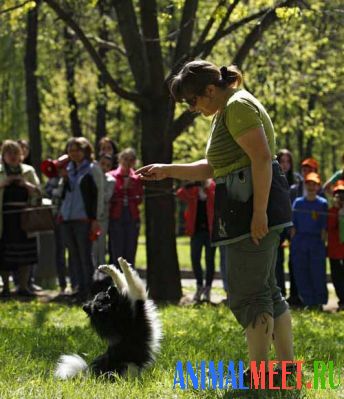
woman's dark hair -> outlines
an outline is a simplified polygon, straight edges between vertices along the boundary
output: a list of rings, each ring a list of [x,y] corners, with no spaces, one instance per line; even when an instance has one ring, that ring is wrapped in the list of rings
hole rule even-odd
[[[68,152],[69,148],[73,145],[75,145],[80,149],[83,151],[84,155],[87,160],[92,161],[93,159],[93,148],[89,141],[86,138],[82,137],[71,137],[67,142],[66,148],[66,152]]]
[[[203,95],[207,86],[212,84],[218,87],[225,88],[229,86],[236,87],[242,83],[243,79],[241,72],[235,65],[225,66],[219,68],[212,63],[201,60],[195,60],[184,65],[178,74],[171,78],[169,85],[170,91],[175,101],[180,102],[188,97],[198,95]]]
[[[102,145],[106,143],[110,144],[113,150],[112,159],[113,157],[113,166],[115,169],[118,165],[118,155],[119,151],[117,146],[114,140],[113,140],[108,137],[103,137],[98,141],[97,146],[98,159],[103,152],[101,149]]]
[[[288,172],[287,171],[286,176],[289,186],[293,185],[295,182],[295,178],[293,168],[293,160],[292,153],[287,149],[282,149],[280,150],[279,150],[276,156],[279,163],[281,162],[282,156],[286,155],[289,159],[290,164],[290,168]]]
[[[28,154],[24,160],[23,158],[23,163],[30,165],[32,165],[31,158],[31,152],[30,145],[28,141],[24,139],[18,139],[17,142],[21,148],[23,153],[23,149],[25,146],[26,150],[27,148]]]

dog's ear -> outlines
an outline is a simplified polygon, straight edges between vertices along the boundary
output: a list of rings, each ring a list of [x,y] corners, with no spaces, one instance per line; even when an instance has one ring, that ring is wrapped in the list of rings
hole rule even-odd
[[[112,286],[108,288],[107,293],[111,299],[111,300],[115,300],[120,296],[118,291],[116,287],[114,286]]]

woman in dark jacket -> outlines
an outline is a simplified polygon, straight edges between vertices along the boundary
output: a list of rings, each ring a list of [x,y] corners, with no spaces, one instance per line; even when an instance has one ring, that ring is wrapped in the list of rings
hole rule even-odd
[[[35,296],[28,288],[30,270],[30,266],[37,263],[38,259],[36,237],[29,238],[26,233],[21,227],[21,209],[25,208],[29,204],[34,204],[36,199],[40,197],[39,180],[32,166],[27,165],[22,163],[22,152],[18,143],[11,140],[7,140],[3,143],[2,150],[2,161],[0,165],[0,237],[0,272],[3,282],[3,290],[0,296],[5,297],[10,297],[9,280],[9,274],[18,270],[18,287],[17,294],[23,296]]]
[[[96,238],[99,231],[98,219],[101,212],[100,207],[102,203],[101,172],[98,166],[92,162],[92,147],[86,138],[81,137],[70,139],[67,144],[67,152],[71,160],[67,167],[67,176],[64,183],[63,198],[61,209],[61,216],[63,220],[63,231],[71,262],[75,270],[78,281],[78,300],[83,301],[89,296],[94,268],[92,261],[92,240]]]

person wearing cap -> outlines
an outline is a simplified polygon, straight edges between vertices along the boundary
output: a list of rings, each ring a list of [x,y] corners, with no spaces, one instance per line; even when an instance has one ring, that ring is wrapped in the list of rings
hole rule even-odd
[[[327,221],[327,200],[317,195],[320,185],[320,176],[314,172],[310,172],[304,179],[307,194],[296,199],[293,204],[293,222],[294,226],[291,232],[292,239],[291,246],[291,254],[294,267],[294,274],[300,297],[307,308],[321,309],[323,304],[327,304],[328,295],[326,283],[326,250],[325,245]]]
[[[330,262],[332,283],[333,283],[338,300],[338,311],[344,311],[344,241],[340,234],[340,225],[343,225],[344,219],[344,180],[340,180],[333,186],[333,206],[329,209],[328,216],[328,255]]]
[[[341,158],[342,164],[342,169],[340,169],[333,174],[326,182],[323,186],[323,189],[325,193],[331,194],[333,186],[340,180],[344,181],[344,153]]]
[[[291,202],[293,203],[294,201],[297,197],[301,197],[306,195],[306,187],[304,183],[304,178],[310,173],[315,172],[313,173],[318,173],[318,169],[319,167],[318,162],[313,158],[305,158],[301,163],[301,177],[297,183],[291,186],[290,191]],[[316,193],[322,197],[326,198],[321,186],[319,186],[319,191]]]

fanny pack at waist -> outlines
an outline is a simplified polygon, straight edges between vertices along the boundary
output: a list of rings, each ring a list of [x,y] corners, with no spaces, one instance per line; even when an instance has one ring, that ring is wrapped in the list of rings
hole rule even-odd
[[[253,187],[251,165],[233,172],[226,176],[215,179],[216,185],[213,229],[212,240],[212,245],[223,245],[239,241],[250,236],[250,228],[253,211]],[[272,164],[272,180],[269,197],[267,211],[269,230],[287,227],[292,225],[292,213],[289,192],[289,186],[286,177],[277,161],[273,159]]]

